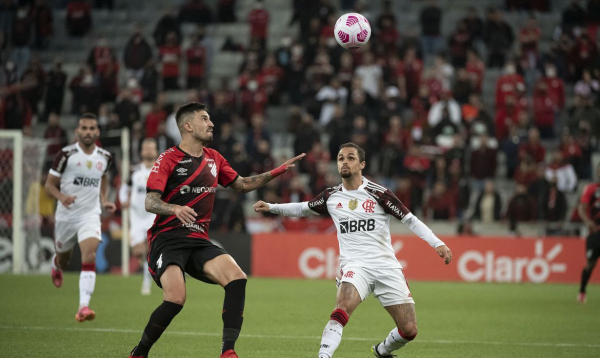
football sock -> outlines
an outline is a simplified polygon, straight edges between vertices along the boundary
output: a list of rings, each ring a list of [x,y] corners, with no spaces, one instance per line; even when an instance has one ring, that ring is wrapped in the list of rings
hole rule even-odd
[[[382,355],[390,355],[394,351],[399,349],[403,347],[408,343],[413,340],[416,336],[407,336],[403,334],[399,329],[395,328],[391,330],[388,336],[378,347],[378,353]]]
[[[143,260],[144,264],[143,262],[143,286],[147,286],[151,284],[151,275],[148,268],[148,262],[145,260]]]
[[[82,264],[82,269],[81,269],[79,285],[80,295],[80,302],[79,304],[80,308],[89,306],[89,302],[94,291],[96,278],[95,266],[94,262],[90,264]]]
[[[163,303],[153,312],[147,325],[144,330],[142,337],[138,345],[134,350],[132,355],[137,356],[146,356],[153,344],[157,341],[176,315],[182,310],[183,306],[169,301],[163,301]]]
[[[57,256],[55,253],[54,256],[52,258],[51,263],[52,261],[52,266],[55,270],[59,270],[59,271],[61,270],[58,266],[56,262],[57,258]]]
[[[586,287],[591,275],[591,271],[588,271],[587,268],[584,268],[581,275],[581,282],[580,291],[581,293],[585,293],[586,291]]]
[[[319,353],[319,358],[331,358],[341,342],[343,330],[343,328],[348,322],[349,318],[345,311],[337,309],[331,313],[330,320],[325,327],[322,337]]]
[[[246,278],[232,281],[224,287],[225,293],[222,315],[223,325],[223,337],[221,354],[222,353],[230,349],[234,349],[235,343],[238,338],[243,322],[243,314],[245,302],[245,290],[247,281]]]

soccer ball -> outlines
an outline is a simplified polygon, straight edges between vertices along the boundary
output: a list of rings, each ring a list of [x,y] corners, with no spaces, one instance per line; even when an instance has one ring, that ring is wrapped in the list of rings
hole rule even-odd
[[[341,16],[337,21],[335,25],[334,32],[335,37],[340,46],[347,48],[358,48],[364,46],[368,41],[371,35],[371,28],[367,19],[359,13],[349,13]]]

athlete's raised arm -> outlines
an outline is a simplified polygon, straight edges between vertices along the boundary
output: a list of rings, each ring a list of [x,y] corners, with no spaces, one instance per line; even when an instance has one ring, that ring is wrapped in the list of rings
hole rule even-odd
[[[249,177],[243,177],[239,176],[231,185],[234,190],[241,193],[246,193],[252,191],[261,187],[265,185],[270,181],[276,177],[286,172],[291,168],[295,167],[295,163],[301,160],[305,156],[305,152],[301,154],[288,160],[278,167],[269,172],[267,172],[257,175]]]
[[[263,201],[259,201],[253,205],[255,212],[268,212],[282,215],[290,217],[305,217],[311,214],[313,215],[317,215],[319,214],[313,211],[309,208],[309,202],[293,203],[279,204],[275,204],[267,203]]]

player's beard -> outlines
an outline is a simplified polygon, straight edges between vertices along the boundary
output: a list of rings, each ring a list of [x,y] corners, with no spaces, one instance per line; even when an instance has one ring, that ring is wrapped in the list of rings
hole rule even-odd
[[[97,139],[93,137],[95,136],[90,136],[92,137],[81,137],[81,142],[86,146],[91,146],[96,140]]]
[[[208,132],[203,135],[195,135],[194,137],[202,143],[202,145],[206,146],[212,143],[214,135],[213,136],[213,132]]]
[[[341,177],[347,179],[345,178],[350,178],[352,177],[352,173],[349,168],[342,168],[342,170],[340,172]],[[345,169],[347,170],[344,170]]]

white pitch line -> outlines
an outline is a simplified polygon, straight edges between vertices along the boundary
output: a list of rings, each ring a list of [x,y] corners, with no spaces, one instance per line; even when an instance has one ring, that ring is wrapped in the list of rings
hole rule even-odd
[[[516,342],[484,341],[468,340],[436,340],[418,339],[413,343],[454,344],[469,344],[492,345],[501,345],[547,347],[587,348],[600,348],[600,344],[557,343],[533,342],[524,342],[522,343]],[[32,330],[55,331],[68,331],[114,333],[128,333],[141,334],[140,330],[108,328],[60,327],[26,326],[14,326],[0,325],[0,329],[11,330]],[[239,335],[244,338],[275,339],[296,339],[317,340],[321,339],[321,336],[274,335],[248,334]],[[208,332],[174,331],[170,330],[163,333],[164,334],[186,336],[198,336],[221,337],[221,333]],[[382,338],[347,337],[343,337],[343,340],[354,341],[377,342]]]

